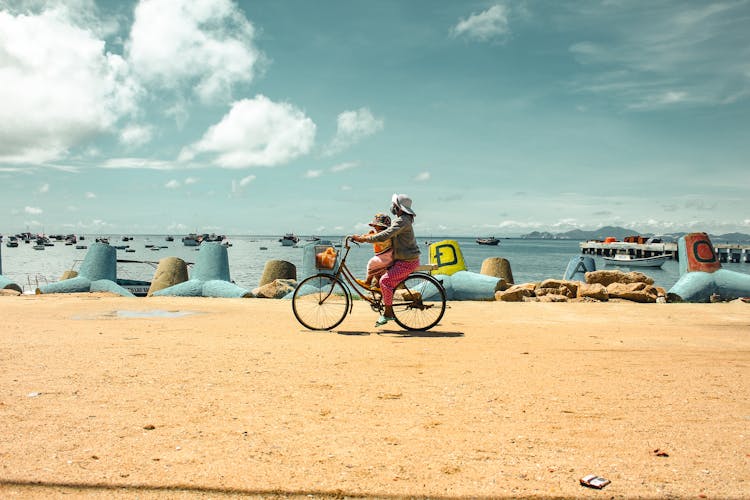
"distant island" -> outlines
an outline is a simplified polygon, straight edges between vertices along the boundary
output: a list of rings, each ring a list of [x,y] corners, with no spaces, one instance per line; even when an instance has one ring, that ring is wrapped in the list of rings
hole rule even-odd
[[[608,237],[613,237],[619,240],[623,240],[627,236],[639,235],[647,237],[651,237],[656,236],[668,240],[675,240],[688,233],[684,232],[665,233],[657,235],[653,233],[643,232],[616,226],[605,226],[595,230],[587,231],[578,229],[565,232],[557,233],[535,231],[519,236],[523,239],[548,239],[585,241],[592,240],[603,240]],[[742,233],[735,232],[718,235],[710,234],[711,240],[716,243],[723,242],[731,243],[740,242],[750,242],[750,235]]]

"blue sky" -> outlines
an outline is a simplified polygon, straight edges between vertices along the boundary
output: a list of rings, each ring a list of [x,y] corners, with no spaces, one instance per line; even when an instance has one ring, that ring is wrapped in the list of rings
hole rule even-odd
[[[364,231],[374,212],[388,210],[391,193],[402,192],[413,197],[419,235],[516,235],[535,230],[562,231],[616,224],[642,231],[750,231],[750,1],[396,1],[280,0],[0,1],[0,232],[38,231],[131,234],[211,231],[228,234],[340,234]]]

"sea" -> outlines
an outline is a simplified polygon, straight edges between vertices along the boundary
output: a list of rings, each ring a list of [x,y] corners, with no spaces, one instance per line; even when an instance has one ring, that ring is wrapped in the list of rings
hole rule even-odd
[[[578,240],[542,240],[503,238],[498,246],[478,245],[473,238],[432,238],[432,242],[450,239],[458,243],[468,271],[479,272],[483,261],[490,257],[502,257],[510,262],[515,283],[535,282],[551,278],[561,279],[571,258],[581,255]],[[78,270],[87,250],[55,241],[54,245],[35,251],[32,244],[21,243],[15,248],[6,247],[4,241],[0,249],[2,275],[21,286],[25,293],[32,293],[40,285],[57,281],[66,270]],[[266,263],[271,260],[282,260],[290,262],[302,270],[304,237],[296,247],[282,247],[278,236],[228,236],[228,253],[231,279],[239,286],[251,290],[258,286]],[[151,281],[160,258],[178,257],[189,263],[195,262],[200,247],[186,247],[176,235],[173,242],[166,241],[166,235],[134,235],[130,241],[124,242],[109,236],[110,245],[127,246],[135,252],[117,251],[118,261],[118,278]],[[594,256],[597,269],[639,270],[654,279],[656,285],[669,289],[679,278],[678,261],[669,260],[660,268],[634,268],[606,266],[603,259]],[[372,245],[353,245],[346,264],[358,275],[364,275],[367,262],[372,255]],[[750,275],[750,263],[725,263],[723,268]],[[422,250],[422,263],[428,263],[428,240],[419,239]],[[342,236],[319,236],[323,240],[328,240],[337,245],[341,244]],[[91,245],[99,235],[85,235],[85,239],[78,244]]]

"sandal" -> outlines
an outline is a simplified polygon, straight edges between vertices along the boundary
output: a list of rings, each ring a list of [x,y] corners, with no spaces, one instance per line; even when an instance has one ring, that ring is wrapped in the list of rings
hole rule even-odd
[[[375,326],[382,326],[386,324],[387,322],[391,321],[395,321],[395,317],[389,317],[382,315],[376,320]]]

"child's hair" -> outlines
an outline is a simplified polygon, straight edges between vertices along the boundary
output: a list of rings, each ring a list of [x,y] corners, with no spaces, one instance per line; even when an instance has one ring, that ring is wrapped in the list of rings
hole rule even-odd
[[[390,227],[391,223],[391,219],[388,215],[381,213],[377,213],[374,217],[372,222],[367,225],[374,227],[381,227],[385,228]]]

